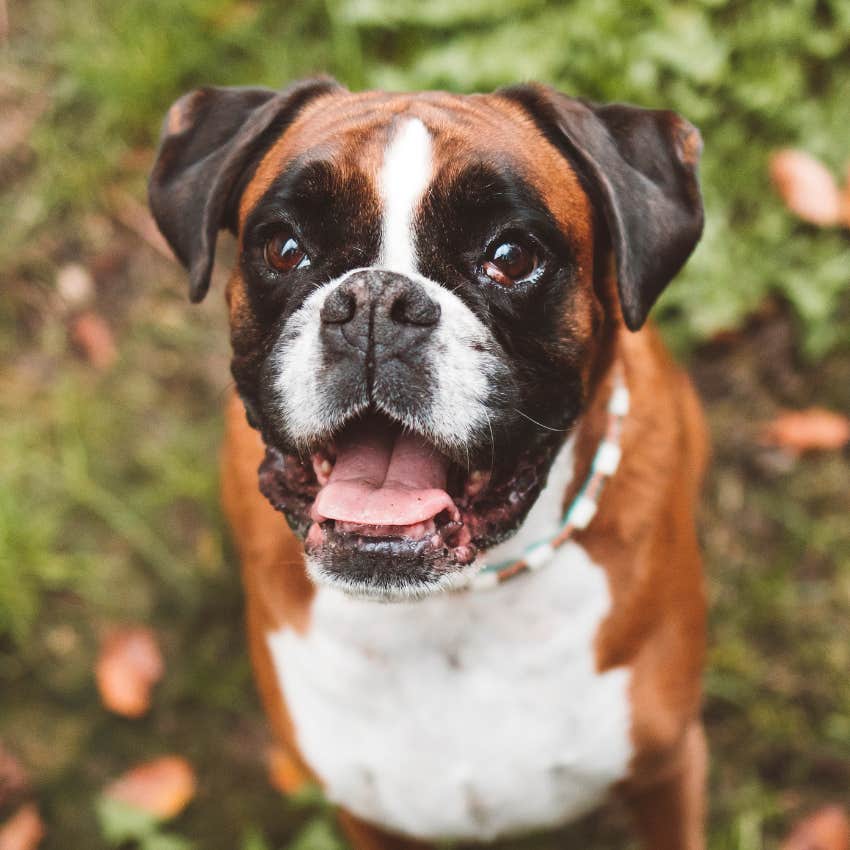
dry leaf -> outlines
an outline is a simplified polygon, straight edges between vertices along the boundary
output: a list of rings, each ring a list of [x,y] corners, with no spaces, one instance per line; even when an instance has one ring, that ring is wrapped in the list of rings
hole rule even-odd
[[[836,182],[832,175],[821,162],[805,152],[791,149],[784,149],[773,154],[770,161],[770,175],[774,184],[787,207],[800,218],[810,223],[821,226],[833,226],[841,222],[842,198]]]
[[[778,446],[796,454],[812,450],[834,450],[842,448],[850,439],[850,419],[843,415],[821,408],[815,407],[800,411],[784,411],[762,428],[761,441],[767,445]]]
[[[841,218],[844,226],[850,229],[850,161],[845,168],[845,184],[841,195],[842,207]]]
[[[113,334],[105,320],[98,314],[92,311],[87,311],[82,313],[73,320],[71,327],[71,336],[73,341],[81,350],[86,359],[97,369],[102,371],[108,369],[115,361],[117,357],[117,350]]]
[[[36,850],[45,834],[45,828],[35,804],[28,804],[23,806],[4,824],[0,828],[0,850]]]
[[[304,771],[292,757],[281,746],[271,746],[267,754],[267,765],[269,779],[273,787],[288,796],[298,792],[309,779]]]
[[[192,767],[184,758],[177,756],[164,756],[136,766],[113,782],[105,789],[104,796],[137,808],[161,819],[169,819],[180,813],[194,796],[196,789],[196,779]]]
[[[10,805],[18,800],[29,789],[29,778],[26,771],[18,759],[9,752],[0,743],[0,808]]]
[[[782,850],[850,850],[850,822],[842,808],[838,806],[830,806],[822,809],[800,822],[782,846]]]
[[[154,633],[151,629],[143,627],[128,627],[113,630],[107,634],[102,643],[95,671],[97,685],[104,706],[115,713],[128,717],[140,717],[150,708],[152,688],[164,673],[164,662]]]

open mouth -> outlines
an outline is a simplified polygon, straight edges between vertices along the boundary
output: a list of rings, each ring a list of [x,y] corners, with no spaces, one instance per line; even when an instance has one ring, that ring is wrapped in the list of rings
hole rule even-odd
[[[474,572],[478,552],[501,541],[517,528],[542,488],[555,446],[539,446],[518,456],[508,467],[470,468],[456,462],[421,435],[413,433],[381,414],[370,414],[352,421],[308,456],[286,454],[269,445],[260,470],[260,488],[273,506],[285,514],[292,528],[303,538],[311,572],[352,592],[371,596],[416,595],[460,582],[465,573]]]

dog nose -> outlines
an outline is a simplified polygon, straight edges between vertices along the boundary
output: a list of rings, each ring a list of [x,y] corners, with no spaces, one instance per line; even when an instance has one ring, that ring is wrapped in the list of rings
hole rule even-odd
[[[327,340],[340,335],[353,347],[364,352],[371,348],[378,357],[397,356],[422,343],[438,323],[440,316],[440,305],[429,296],[423,286],[403,275],[391,272],[370,270],[350,276],[327,296],[320,312],[324,335]]]

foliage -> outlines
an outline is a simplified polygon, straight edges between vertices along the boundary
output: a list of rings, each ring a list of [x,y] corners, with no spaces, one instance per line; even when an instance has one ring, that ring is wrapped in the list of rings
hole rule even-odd
[[[283,5],[231,0],[155,0],[108,4],[70,0],[59,17],[67,32],[53,55],[53,111],[37,142],[54,204],[92,196],[107,166],[115,168],[128,145],[150,145],[168,104],[185,89],[204,83],[280,85],[293,77],[327,70],[352,87],[371,85],[398,88],[443,87],[454,90],[484,90],[526,79],[544,80],[579,96],[677,109],[701,128],[706,143],[702,171],[708,217],[704,240],[681,279],[666,295],[658,314],[673,341],[685,345],[735,325],[774,292],[791,302],[800,317],[806,349],[812,356],[829,350],[850,325],[833,319],[850,277],[850,246],[843,234],[816,231],[792,220],[767,188],[767,158],[772,148],[789,144],[807,148],[838,170],[850,156],[845,129],[850,94],[850,8],[844,0],[800,0],[779,4],[764,0],[708,0],[687,4],[661,0],[640,0],[624,5],[614,0],[511,0],[419,3],[412,0],[311,0]]]
[[[288,846],[288,850],[345,850],[345,845],[341,842],[340,837],[330,820],[326,818],[318,817],[312,820],[299,832]]]
[[[97,800],[97,815],[102,833],[110,846],[119,846],[131,842],[141,850],[191,850],[192,845],[183,838],[162,831],[157,817],[136,807],[103,796]]]

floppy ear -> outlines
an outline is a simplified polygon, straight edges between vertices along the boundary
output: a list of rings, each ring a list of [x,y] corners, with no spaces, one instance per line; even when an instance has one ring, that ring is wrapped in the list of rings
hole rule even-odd
[[[261,156],[309,100],[338,88],[338,84],[328,77],[301,81],[280,92],[259,88],[200,88],[183,96],[171,106],[163,125],[157,157],[149,179],[149,204],[158,227],[190,275],[190,298],[194,303],[203,300],[209,286],[218,231],[224,227],[236,231],[236,211],[240,194]]]
[[[589,193],[604,215],[617,265],[619,294],[624,321],[631,331],[641,327],[658,296],[683,265],[701,237],[704,216],[697,176],[697,166],[702,144],[698,129],[672,111],[645,109],[622,104],[599,105],[575,99],[544,86],[532,85],[504,89],[499,93],[523,105],[547,136],[575,164]]]

